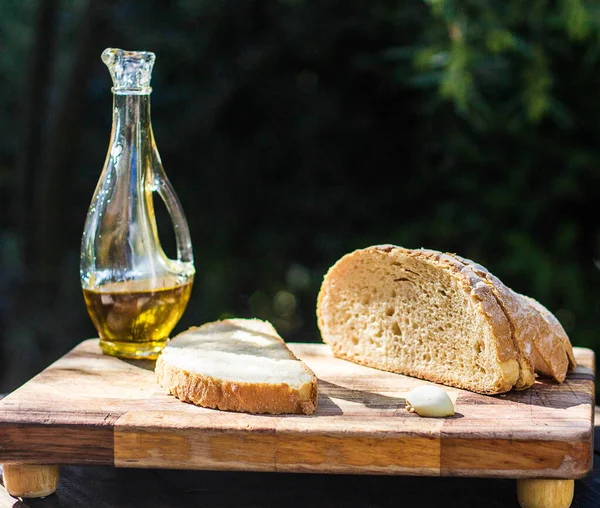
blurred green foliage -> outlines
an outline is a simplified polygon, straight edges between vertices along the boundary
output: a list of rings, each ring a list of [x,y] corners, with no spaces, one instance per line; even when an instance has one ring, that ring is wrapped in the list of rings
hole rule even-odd
[[[426,2],[263,0],[107,2],[92,15],[103,18],[90,71],[76,84],[84,90],[78,122],[65,141],[69,153],[56,177],[57,225],[51,289],[47,298],[31,298],[20,318],[12,297],[47,253],[37,248],[32,262],[23,255],[24,235],[10,206],[18,182],[19,128],[22,117],[39,1],[4,0],[0,5],[0,251],[0,316],[5,370],[0,390],[10,389],[94,331],[83,306],[78,277],[79,243],[87,208],[102,167],[110,133],[111,81],[99,55],[105,46],[152,50],[158,55],[153,77],[153,126],[165,168],[183,204],[191,228],[198,273],[190,304],[177,330],[224,316],[255,316],[271,319],[287,341],[319,341],[314,309],[318,290],[325,270],[346,252],[379,242],[457,252],[483,264],[515,290],[533,296],[557,314],[576,345],[600,349],[598,332],[600,235],[595,206],[600,193],[600,141],[597,136],[600,113],[600,5],[580,0],[506,2],[430,0]],[[53,67],[44,89],[49,105],[38,116],[47,139],[58,99],[67,88],[74,53],[81,44],[81,23],[92,1],[66,0],[59,3]],[[169,250],[169,223],[163,215],[159,225]],[[42,164],[33,170],[36,179],[45,171]]]

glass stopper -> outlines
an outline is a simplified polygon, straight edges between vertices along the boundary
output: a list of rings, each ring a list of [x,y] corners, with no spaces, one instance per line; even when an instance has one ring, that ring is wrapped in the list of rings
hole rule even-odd
[[[108,68],[112,78],[114,86],[112,88],[113,93],[118,94],[135,94],[137,95],[148,94],[153,90],[150,86],[151,75],[155,58],[155,54],[151,52],[139,51],[128,51],[116,48],[106,48],[102,54],[102,60]]]

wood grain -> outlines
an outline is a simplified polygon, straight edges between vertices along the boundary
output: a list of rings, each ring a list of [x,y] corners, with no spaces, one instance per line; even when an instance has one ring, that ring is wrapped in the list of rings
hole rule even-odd
[[[591,467],[593,422],[594,356],[590,350],[575,348],[580,365],[561,385],[541,379],[529,390],[490,397],[444,386],[455,404],[456,416],[445,419],[422,418],[404,410],[404,393],[426,381],[372,369],[334,358],[323,344],[289,344],[292,350],[311,367],[319,379],[319,407],[315,415],[253,415],[212,410],[183,403],[164,393],[155,381],[152,363],[121,360],[101,355],[96,339],[84,342],[0,403],[0,463],[113,464],[120,467],[262,471],[538,478],[576,478],[585,475]]]

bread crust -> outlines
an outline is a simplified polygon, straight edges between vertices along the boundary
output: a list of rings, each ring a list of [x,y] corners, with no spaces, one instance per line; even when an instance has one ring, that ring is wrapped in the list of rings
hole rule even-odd
[[[313,371],[290,351],[270,323],[259,320],[245,320],[235,319],[208,323],[200,327],[194,327],[174,338],[175,340],[189,331],[239,322],[252,322],[254,326],[264,327],[263,332],[280,341],[289,354],[290,358],[298,361],[306,372],[311,376],[311,381],[295,388],[285,383],[253,383],[217,378],[184,369],[170,363],[167,355],[162,355],[157,359],[155,370],[159,385],[182,401],[205,407],[216,409],[261,414],[311,414],[316,411],[318,403],[318,388],[317,379]]]

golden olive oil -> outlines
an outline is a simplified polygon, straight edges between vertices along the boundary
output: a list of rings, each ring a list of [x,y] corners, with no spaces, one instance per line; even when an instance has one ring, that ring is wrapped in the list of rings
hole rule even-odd
[[[170,334],[182,316],[190,297],[193,279],[179,285],[176,277],[167,277],[158,284],[153,280],[152,287],[160,285],[160,288],[150,289],[150,281],[131,281],[108,283],[92,290],[83,288],[84,297],[88,312],[94,325],[100,336],[100,347],[105,354],[126,358],[136,358],[155,359],[166,344]]]

